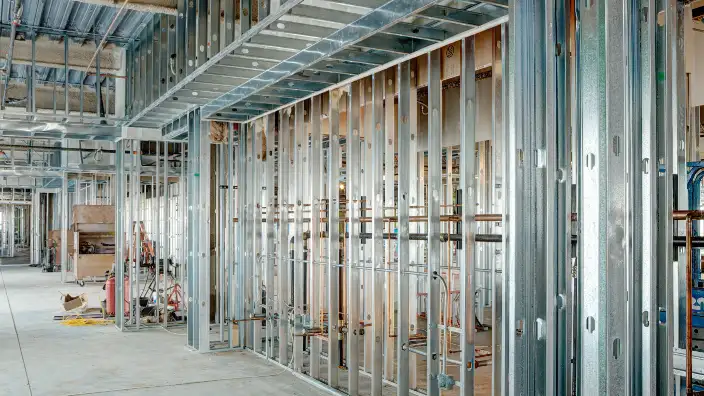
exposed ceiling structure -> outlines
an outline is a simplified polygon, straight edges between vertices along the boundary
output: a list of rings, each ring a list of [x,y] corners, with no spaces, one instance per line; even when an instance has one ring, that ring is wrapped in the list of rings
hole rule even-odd
[[[83,2],[71,0],[13,0],[0,3],[0,94],[4,99],[2,128],[4,132],[22,133],[26,136],[34,136],[33,131],[52,133],[52,137],[64,137],[75,124],[92,124],[96,126],[95,136],[115,135],[104,125],[115,126],[120,123],[115,96],[119,81],[124,78],[123,63],[126,49],[152,15],[149,11],[159,11],[158,7],[147,8],[135,2],[131,7],[118,8],[108,1]],[[22,122],[35,124],[30,128]],[[100,86],[100,97],[96,94]],[[115,120],[106,121],[109,116]]]
[[[298,0],[259,2],[191,2],[172,0],[111,1],[107,0],[10,0],[0,4],[0,91],[5,109],[0,108],[0,129],[17,137],[87,137],[114,140],[123,125],[162,129],[169,138],[177,137],[180,116],[201,106],[207,119],[238,122],[249,120],[356,77],[399,62],[417,52],[443,43],[451,37],[495,24],[508,17],[508,0],[461,1],[443,0],[390,1],[386,0]],[[126,84],[126,91],[117,92]]]
[[[260,9],[259,2],[191,2],[172,0],[113,1],[109,0],[10,0],[0,3],[0,96],[4,97],[5,110],[0,109],[0,127],[6,135],[21,137],[82,138],[115,139],[123,125],[161,129],[168,138],[182,138],[183,114],[200,107],[205,119],[235,122],[249,121],[305,98],[412,57],[422,51],[445,44],[449,38],[487,28],[508,18],[508,0],[420,0],[410,1],[368,0],[270,0]],[[701,19],[704,1],[696,1],[692,6],[694,19]],[[118,86],[125,83],[127,92],[118,97]],[[218,6],[218,12],[209,12],[212,5]]]
[[[240,122],[247,121],[332,87],[411,57],[418,52],[443,43],[451,37],[495,24],[508,16],[507,1],[441,1],[329,0],[290,0],[266,15],[258,11],[259,21],[219,52],[204,61],[199,56],[204,44],[197,36],[194,55],[185,50],[187,59],[198,58],[196,67],[171,86],[167,82],[156,97],[149,92],[145,99],[136,88],[132,126],[158,128],[194,108],[203,106],[203,114],[207,119]],[[147,76],[146,83],[135,82],[135,86],[149,85],[154,78]],[[181,57],[177,47],[176,59]],[[136,72],[137,79],[145,77]],[[142,40],[149,48],[150,42]]]

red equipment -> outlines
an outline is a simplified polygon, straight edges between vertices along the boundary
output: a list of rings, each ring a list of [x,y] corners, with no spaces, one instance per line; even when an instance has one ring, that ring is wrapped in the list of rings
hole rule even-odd
[[[115,304],[115,276],[109,278],[106,282],[106,310],[108,315],[114,316],[116,311]],[[124,277],[124,304],[123,304],[125,314],[129,313],[129,303],[130,299],[129,294],[128,278]]]

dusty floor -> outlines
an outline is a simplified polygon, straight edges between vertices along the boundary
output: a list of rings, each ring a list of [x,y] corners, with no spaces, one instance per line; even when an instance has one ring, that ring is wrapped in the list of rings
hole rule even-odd
[[[213,354],[198,354],[185,349],[185,328],[176,334],[160,330],[125,333],[117,331],[114,326],[67,327],[53,320],[53,314],[59,311],[60,292],[73,294],[88,293],[90,306],[97,306],[102,294],[101,285],[88,283],[83,289],[74,284],[60,285],[58,273],[42,273],[41,269],[15,265],[0,265],[0,394],[16,396],[101,395],[170,395],[318,395],[325,394],[280,368],[246,352],[233,352]]]

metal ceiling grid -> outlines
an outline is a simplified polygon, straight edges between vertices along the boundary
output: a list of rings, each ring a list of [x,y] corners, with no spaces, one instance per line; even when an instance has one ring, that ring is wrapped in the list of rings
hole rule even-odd
[[[81,2],[73,0],[22,0],[23,10],[21,20],[21,25],[30,30],[45,34],[57,39],[62,39],[64,34],[68,34],[74,41],[101,39],[115,19],[110,41],[128,42],[118,38],[127,39],[136,37],[141,29],[142,25],[148,20],[151,14],[132,10],[123,10],[115,20],[119,8]],[[13,1],[2,1],[0,5],[0,22],[3,28],[8,28],[12,21]]]
[[[45,36],[61,45],[65,37],[76,43],[98,42],[105,37],[106,42],[118,45],[128,45],[139,33],[151,18],[151,14],[129,10],[121,10],[116,7],[84,3],[72,0],[22,0],[21,21],[18,27],[17,40],[30,40],[34,37]],[[36,83],[63,84],[66,78],[63,68],[37,65],[35,69]],[[13,17],[14,1],[7,1],[0,4],[0,30],[4,36],[9,33]],[[86,76],[75,70],[69,70],[68,85],[95,87],[95,77],[90,75]],[[31,66],[12,64],[10,78],[17,82],[25,83]],[[4,68],[7,59],[3,59],[0,64]],[[109,29],[111,34],[105,36]]]
[[[66,74],[64,68],[53,67],[35,66],[36,79],[36,83],[42,85],[52,85],[55,83],[62,89],[66,80]],[[89,90],[94,90],[96,77],[94,74],[85,74],[77,70],[68,69],[68,85],[78,87],[82,84]],[[31,73],[32,65],[17,64],[13,64],[11,68],[10,80],[24,84]],[[109,89],[113,92],[115,88],[113,84],[108,87],[104,83],[105,78],[103,76],[101,79],[103,89]],[[0,60],[0,68],[4,67],[4,62]],[[12,98],[8,98],[9,102]]]
[[[445,1],[442,6],[438,0],[289,0],[266,15],[259,9],[259,23],[248,20],[235,24],[244,32],[231,42],[225,42],[222,50],[208,59],[206,53],[215,51],[209,46],[217,41],[217,34],[208,36],[200,31],[208,24],[207,13],[195,12],[198,6],[208,7],[207,1],[202,0],[188,9],[182,0],[178,9],[185,12],[185,22],[173,24],[165,16],[157,17],[144,31],[134,57],[132,85],[134,94],[131,125],[137,127],[163,127],[194,108],[203,107],[203,116],[213,120],[245,122],[334,86],[343,84],[444,42],[455,36],[492,23],[507,15],[508,1]],[[201,29],[185,29],[179,25],[189,26],[189,20]],[[225,26],[231,21],[225,9]],[[240,15],[252,15],[247,11],[240,11]],[[166,133],[173,137],[171,126]],[[145,39],[153,34],[153,40]]]
[[[37,117],[43,122],[28,121],[26,114],[21,114],[5,113],[0,121],[0,136],[5,137],[47,139],[70,139],[93,140],[106,140],[113,141],[121,136],[121,127],[109,124],[106,124],[98,118],[83,117],[79,119],[73,116],[71,121],[62,121],[66,118],[61,114],[56,115],[48,114],[43,114]],[[53,122],[51,121],[52,117],[58,118]]]

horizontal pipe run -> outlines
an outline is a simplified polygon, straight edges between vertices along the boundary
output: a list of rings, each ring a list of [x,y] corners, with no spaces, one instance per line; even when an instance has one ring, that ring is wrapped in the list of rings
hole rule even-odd
[[[475,221],[480,222],[502,222],[502,214],[481,214],[479,215],[475,215]],[[457,215],[444,215],[439,217],[441,222],[457,222],[461,221],[461,216]],[[428,217],[426,216],[409,216],[409,222],[428,222]],[[398,222],[398,216],[388,216],[383,218],[384,223],[394,223]],[[372,223],[372,217],[360,217],[359,219],[360,223]],[[329,218],[321,216],[320,221],[323,223],[327,223]],[[340,222],[349,222],[349,218],[340,218]],[[240,220],[237,218],[233,218],[233,222],[237,223]],[[302,220],[305,222],[310,222],[310,218]],[[289,219],[289,223],[293,223],[295,219]],[[266,222],[266,218],[262,218],[262,223]],[[277,223],[280,221],[278,218],[273,221]],[[266,216],[265,211],[261,215]],[[367,207],[365,210],[369,210]],[[323,209],[321,212],[325,212]]]
[[[7,144],[2,144],[0,147],[0,151],[4,151],[8,150],[17,149],[37,151],[55,152],[55,151],[78,152],[97,152],[99,151],[105,153],[115,153],[117,150],[107,149],[79,148],[63,147],[37,146],[25,145]],[[126,154],[130,154],[130,151],[125,151]]]
[[[678,221],[682,221],[687,220],[688,215],[689,216],[693,216],[697,218],[701,216],[704,216],[704,211],[690,210],[674,210],[673,213],[673,220]]]

